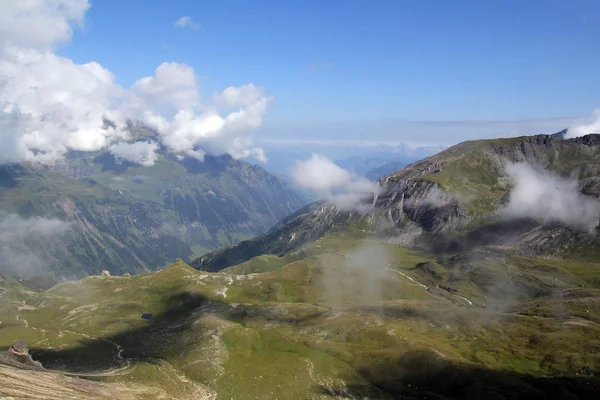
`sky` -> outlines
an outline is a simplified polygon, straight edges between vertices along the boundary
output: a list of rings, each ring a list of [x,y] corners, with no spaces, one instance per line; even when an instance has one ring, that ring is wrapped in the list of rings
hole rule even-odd
[[[136,117],[161,131],[161,143],[184,156],[202,157],[205,152],[224,153],[265,161],[260,143],[278,144],[317,143],[408,143],[416,145],[450,145],[467,139],[555,132],[566,127],[599,128],[600,80],[595,78],[600,68],[600,2],[594,0],[416,1],[402,0],[355,1],[277,0],[165,1],[123,0],[0,0],[4,11],[0,19],[0,87],[8,88],[0,99],[6,113],[0,122],[9,133],[0,134],[15,147],[0,153],[0,160],[53,160],[68,149],[91,150],[106,147],[123,156],[142,150],[144,154],[131,157],[141,163],[152,164],[156,143],[130,144],[120,131],[98,132],[96,124],[103,115],[117,122]],[[56,65],[56,73],[47,73],[47,65]]]
[[[209,92],[228,86],[252,82],[265,88],[275,99],[264,124],[273,122],[267,136],[275,138],[282,127],[310,126],[316,131],[327,125],[338,131],[340,123],[360,121],[395,127],[396,121],[501,121],[544,120],[585,116],[600,106],[600,80],[596,79],[600,66],[600,24],[600,3],[596,1],[520,1],[372,1],[310,0],[282,1],[268,0],[179,1],[104,0],[94,2],[86,18],[86,27],[62,53],[80,62],[96,60],[114,72],[119,83],[130,86],[138,77],[150,74],[155,66],[166,59],[191,65],[201,77],[201,86]],[[173,25],[181,16],[189,16],[194,25],[186,29]],[[382,132],[381,136],[390,139],[390,134]]]

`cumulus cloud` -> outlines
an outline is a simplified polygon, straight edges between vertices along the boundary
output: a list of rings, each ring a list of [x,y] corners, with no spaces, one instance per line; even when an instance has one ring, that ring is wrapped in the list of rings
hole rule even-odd
[[[0,14],[0,42],[5,46],[9,44],[19,47],[44,50],[69,41],[73,31],[73,26],[82,26],[85,13],[90,6],[89,0],[37,0],[17,1],[5,0],[0,3],[2,10]]]
[[[53,245],[71,229],[70,223],[54,218],[49,219],[41,217],[23,218],[16,214],[0,213],[0,273],[7,273],[18,276],[25,276],[37,273],[44,272],[47,262],[44,262],[42,253],[44,245]]]
[[[175,26],[184,28],[188,28],[192,29],[197,30],[200,28],[199,24],[195,23],[190,16],[183,16],[175,22]]]
[[[317,194],[332,202],[342,209],[364,211],[368,210],[373,206],[367,201],[377,194],[379,189],[376,183],[369,181],[362,177],[355,175],[340,167],[324,156],[317,154],[312,154],[310,159],[303,161],[297,161],[291,171],[291,176],[296,183],[303,188],[311,190]]]
[[[264,91],[263,88],[255,86],[252,82],[248,84],[240,87],[228,87],[221,93],[214,96],[213,101],[217,107],[229,107],[240,106],[247,107],[253,104],[262,97]]]
[[[600,133],[600,109],[598,109],[593,112],[591,116],[579,120],[572,124],[568,129],[567,138],[572,138],[594,133]]]
[[[501,212],[503,216],[513,218],[532,218],[543,224],[560,223],[577,230],[592,231],[598,223],[598,218],[600,211],[600,203],[597,199],[585,196],[580,192],[577,179],[573,178],[565,178],[525,163],[507,163],[505,167],[507,173],[515,183],[510,195],[509,202]]]
[[[109,149],[112,154],[118,158],[121,159],[145,166],[153,166],[157,158],[156,151],[158,148],[158,143],[151,141],[140,141],[131,143],[123,142],[109,146]]]
[[[266,162],[263,151],[252,144],[251,130],[261,125],[265,114],[273,99],[265,95],[263,89],[252,84],[237,88],[231,87],[212,97],[215,103],[204,102],[193,68],[184,64],[165,62],[158,66],[153,75],[140,78],[129,88],[120,87],[112,73],[97,62],[78,64],[67,58],[59,56],[51,50],[70,39],[74,29],[83,23],[85,12],[90,7],[88,0],[31,0],[24,2],[8,2],[0,18],[0,136],[3,144],[0,154],[0,164],[28,161],[34,161],[50,163],[63,157],[68,150],[93,151],[108,148],[126,152],[130,157],[149,163],[151,159],[148,145],[126,146],[118,143],[131,139],[125,127],[130,119],[142,121],[158,131],[158,141],[173,152],[198,158],[198,154],[230,154],[234,157],[252,157]],[[134,150],[146,151],[134,157],[130,152]]]

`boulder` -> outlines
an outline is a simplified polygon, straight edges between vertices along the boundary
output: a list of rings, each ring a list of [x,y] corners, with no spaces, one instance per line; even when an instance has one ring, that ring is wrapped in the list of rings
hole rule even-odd
[[[108,270],[104,270],[101,272],[101,276],[108,277],[112,276],[111,275],[109,271]]]
[[[18,355],[28,355],[28,348],[26,340],[22,339],[20,339],[13,344],[9,350],[12,353]]]
[[[42,365],[39,361],[33,360],[29,353],[27,343],[25,339],[20,339],[13,344],[5,353],[0,353],[0,364],[5,364],[20,368],[39,369],[43,369]]]

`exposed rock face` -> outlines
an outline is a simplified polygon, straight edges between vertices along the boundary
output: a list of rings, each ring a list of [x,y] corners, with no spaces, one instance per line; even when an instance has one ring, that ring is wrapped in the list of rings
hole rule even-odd
[[[43,370],[43,367],[41,363],[32,359],[29,353],[27,343],[24,339],[20,339],[13,344],[4,354],[0,354],[0,364],[9,365],[15,367],[29,369],[36,369]]]
[[[9,353],[10,352],[17,355],[28,355],[28,348],[27,343],[24,339],[20,339],[12,345],[13,346],[9,349]]]

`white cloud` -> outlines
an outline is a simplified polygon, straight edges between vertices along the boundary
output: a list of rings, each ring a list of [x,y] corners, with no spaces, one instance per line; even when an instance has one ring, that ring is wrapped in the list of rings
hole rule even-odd
[[[568,129],[567,138],[573,138],[583,136],[589,134],[596,133],[600,133],[600,109],[596,109],[590,117],[585,118],[575,121]]]
[[[128,90],[117,84],[113,74],[96,62],[77,64],[67,58],[56,55],[50,49],[70,39],[73,27],[80,25],[89,6],[87,1],[48,0],[44,1],[31,0],[20,2],[8,2],[8,14],[3,11],[0,22],[10,19],[10,24],[0,26],[0,117],[2,148],[0,152],[0,164],[24,161],[52,162],[63,157],[68,150],[94,151],[110,147],[116,151],[125,151],[123,145],[112,146],[128,138],[128,133],[123,128],[128,118],[138,119],[158,130],[158,140],[172,151],[184,154],[197,154],[204,152],[215,154],[228,153],[237,158],[250,156],[262,161],[266,160],[261,149],[254,147],[250,136],[251,130],[261,125],[272,98],[264,95],[264,89],[251,84],[237,88],[231,87],[214,97],[219,104],[204,103],[193,68],[183,64],[165,62],[158,66],[153,75],[139,79]],[[152,160],[148,146],[127,147],[127,156],[147,164]],[[40,26],[48,27],[48,32],[40,35],[29,32],[32,21],[40,21]],[[239,109],[224,113],[219,108],[223,106],[239,106]],[[105,118],[114,122],[115,126],[104,126]],[[135,150],[145,152],[134,157],[130,152]]]
[[[139,141],[132,143],[122,142],[110,146],[109,148],[110,152],[118,158],[145,166],[153,166],[157,158],[156,152],[158,148],[158,143],[151,141]]]
[[[90,6],[89,0],[1,0],[0,5],[1,10],[0,17],[0,43],[3,47],[10,45],[24,48],[44,50],[52,48],[58,44],[68,42],[72,36],[73,26],[82,26],[85,13]]]
[[[149,106],[160,109],[165,108],[186,108],[199,105],[200,101],[200,93],[197,86],[196,79],[193,69],[189,66],[173,62],[163,62],[155,71],[154,75],[142,78],[135,82],[130,91],[128,100],[134,102],[133,106],[140,106],[145,107]]]
[[[190,16],[183,16],[182,17],[178,19],[175,23],[175,27],[176,26],[184,28],[190,28],[196,30],[200,28],[199,24],[195,23]]]
[[[214,96],[213,99],[215,106],[219,107],[250,106],[259,99],[260,99],[264,92],[263,88],[255,86],[252,82],[242,87],[228,87],[221,93]]]
[[[370,210],[371,206],[367,201],[379,190],[378,185],[363,178],[355,175],[340,167],[324,156],[317,154],[312,154],[310,159],[303,161],[297,161],[291,171],[291,177],[297,184],[303,188],[312,190],[317,194],[332,202],[342,209],[364,211]]]
[[[505,208],[501,211],[501,215],[511,218],[532,218],[543,224],[556,223],[561,223],[577,230],[592,231],[597,224],[600,211],[600,202],[596,199],[584,195],[580,192],[576,178],[567,179],[524,163],[507,163],[505,169],[514,182],[514,187],[511,191],[509,201]]]

